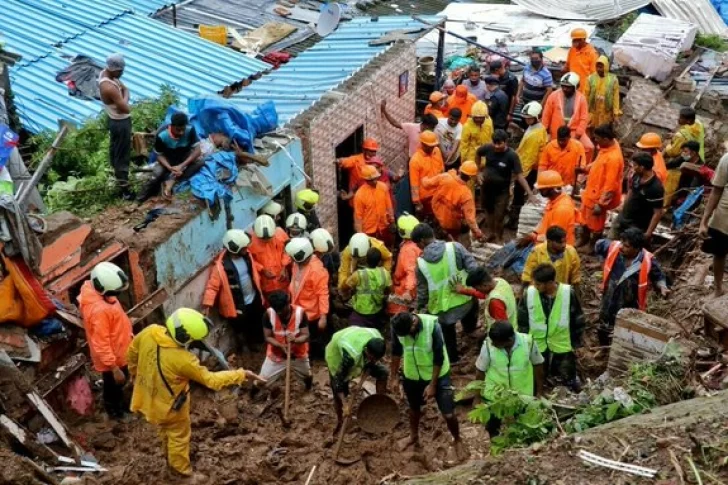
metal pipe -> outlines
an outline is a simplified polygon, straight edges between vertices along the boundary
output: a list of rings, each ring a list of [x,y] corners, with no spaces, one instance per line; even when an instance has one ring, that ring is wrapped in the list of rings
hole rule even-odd
[[[29,182],[22,187],[21,191],[17,194],[16,199],[18,205],[23,207],[26,200],[29,196],[33,188],[35,188],[50,165],[54,155],[57,151],[62,141],[68,132],[68,127],[65,123],[58,133],[51,147],[45,155],[35,171]]]
[[[172,5],[173,23],[173,27],[177,28],[177,9],[176,4],[174,4]]]
[[[439,35],[438,42],[436,62],[435,77],[435,90],[439,91],[441,87],[441,79],[444,67],[444,59],[445,37],[445,33],[444,29],[439,31]]]
[[[485,46],[464,36],[451,32],[440,26],[426,21],[413,14],[412,18],[441,32],[441,34],[447,34],[486,51],[493,53],[518,64],[525,66],[527,63],[493,49]],[[439,53],[439,45],[438,47],[438,55]]]

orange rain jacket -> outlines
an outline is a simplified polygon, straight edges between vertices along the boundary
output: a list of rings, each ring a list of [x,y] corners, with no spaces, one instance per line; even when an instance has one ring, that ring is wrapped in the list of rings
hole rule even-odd
[[[566,243],[569,245],[575,245],[575,226],[580,223],[579,213],[573,200],[569,195],[562,193],[553,200],[551,200],[547,203],[543,217],[539,225],[534,232],[536,233],[538,242],[543,242],[545,239],[545,233],[551,227],[558,226],[566,231]]]
[[[542,122],[551,135],[552,140],[556,140],[558,128],[564,125],[565,121],[563,113],[564,99],[564,95],[562,90],[557,90],[550,94],[544,107]],[[575,95],[573,114],[568,124],[571,130],[572,136],[577,139],[581,139],[585,134],[587,129],[589,118],[587,101],[584,95],[577,91]]]
[[[574,185],[576,181],[576,168],[585,166],[585,153],[583,145],[576,139],[571,138],[564,150],[558,144],[558,140],[555,139],[548,143],[541,153],[539,164],[538,171],[551,170],[557,171],[560,174],[565,185]]]
[[[599,57],[599,53],[591,44],[587,43],[583,48],[579,49],[572,47],[569,50],[567,57],[566,65],[564,69],[568,72],[572,72],[578,75],[580,79],[579,87],[579,91],[584,93],[588,84],[587,80],[590,75],[596,72],[596,64]]]
[[[460,229],[463,219],[472,228],[477,228],[475,202],[471,191],[467,183],[460,178],[456,170],[450,170],[445,173],[423,179],[421,187],[433,191],[432,202],[433,212],[441,227],[446,230],[453,230]]]
[[[293,272],[289,289],[292,304],[303,308],[306,314],[307,319],[311,322],[318,320],[321,316],[327,315],[329,311],[329,276],[328,272],[319,258],[314,254],[306,265],[302,266],[298,264],[293,264]]]
[[[115,297],[104,298],[94,287],[90,280],[84,283],[77,299],[83,320],[91,357],[95,370],[99,372],[109,371],[116,367],[123,367],[127,365],[127,353],[133,337],[132,323]]]
[[[363,232],[371,236],[376,235],[378,232],[387,230],[390,224],[394,222],[394,212],[391,198],[391,194],[387,186],[383,182],[379,182],[373,187],[366,182],[357,191],[354,198],[354,226],[356,232]]]
[[[435,148],[431,154],[426,154],[420,146],[410,160],[409,171],[412,199],[413,203],[417,204],[424,200],[430,199],[433,194],[433,190],[422,186],[422,182],[425,178],[440,174],[444,172],[444,162],[439,148]]]
[[[217,300],[219,315],[225,318],[237,318],[237,310],[227,274],[224,269],[223,260],[228,251],[224,250],[216,259],[210,269],[208,280],[203,296],[202,305],[206,307],[213,307]],[[251,275],[257,285],[255,276]]]
[[[407,239],[401,244],[395,270],[392,277],[393,287],[393,294],[400,298],[408,295],[413,302],[416,301],[417,289],[417,280],[416,276],[417,258],[422,255],[422,250],[412,241]],[[408,310],[407,307],[390,302],[387,309],[387,313],[394,314]]]
[[[251,243],[248,248],[248,252],[251,258],[253,269],[253,276],[256,287],[260,289],[262,296],[276,290],[287,290],[289,283],[289,279],[287,273],[287,269],[291,264],[292,260],[285,252],[285,246],[289,239],[288,235],[280,228],[277,228],[274,236],[270,239],[266,240],[259,238],[254,234],[250,235]],[[275,274],[273,278],[266,277],[264,273],[266,270]]]
[[[340,168],[348,171],[349,175],[349,190],[359,187],[364,181],[361,174],[362,170],[366,165],[366,161],[363,152],[346,158],[342,158],[339,164]]]
[[[460,120],[460,124],[464,124],[468,119],[473,105],[477,100],[476,96],[469,92],[466,86],[462,85],[458,85],[455,90],[455,92],[452,96],[448,97],[449,111],[451,111],[454,107],[460,109],[462,113]]]
[[[653,161],[653,171],[657,177],[664,185],[667,179],[668,174],[665,161],[662,153],[658,150],[652,155]]]
[[[607,211],[615,208],[620,205],[622,194],[622,184],[624,173],[624,161],[620,145],[616,141],[611,147],[601,148],[595,161],[587,167],[588,173],[586,186],[582,194],[582,220],[592,232],[602,232],[606,221]],[[604,209],[598,217],[593,214],[593,208],[598,204]],[[614,195],[609,200],[606,195],[610,192]]]

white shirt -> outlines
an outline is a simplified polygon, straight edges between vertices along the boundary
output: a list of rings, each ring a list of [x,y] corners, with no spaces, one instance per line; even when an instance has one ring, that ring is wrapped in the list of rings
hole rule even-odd
[[[435,129],[435,133],[438,137],[444,160],[448,158],[455,147],[456,142],[461,141],[462,129],[462,125],[458,122],[455,127],[450,126],[446,117],[438,121],[438,124]]]

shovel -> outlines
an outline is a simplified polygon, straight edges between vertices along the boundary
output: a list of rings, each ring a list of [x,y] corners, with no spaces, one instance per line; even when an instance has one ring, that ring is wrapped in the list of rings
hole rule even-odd
[[[345,466],[348,466],[356,463],[360,461],[362,457],[353,458],[351,459],[339,458],[340,449],[343,443],[344,436],[348,425],[355,397],[359,393],[366,378],[366,372],[363,372],[355,390],[351,394],[348,399],[349,415],[344,417],[344,419],[334,451],[334,461],[338,464]]]
[[[284,409],[283,420],[285,425],[288,425],[289,422],[288,415],[290,400],[290,395],[291,361],[291,344],[289,340],[287,343],[287,354],[285,384]]]

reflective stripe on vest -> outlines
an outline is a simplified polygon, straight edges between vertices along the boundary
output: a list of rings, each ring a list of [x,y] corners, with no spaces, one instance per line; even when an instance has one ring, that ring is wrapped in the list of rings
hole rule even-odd
[[[417,261],[418,267],[427,281],[428,289],[428,312],[435,315],[470,302],[471,297],[454,292],[451,286],[451,279],[456,276],[460,282],[464,282],[467,273],[463,270],[458,270],[457,265],[454,243],[449,242],[445,244],[445,251],[442,259],[436,263],[428,263],[423,257],[419,257]]]
[[[405,379],[414,380],[431,380],[432,376],[434,355],[432,349],[433,342],[432,335],[438,320],[435,316],[423,314],[416,315],[422,323],[422,330],[417,334],[416,339],[408,335],[404,337],[397,337],[403,348],[403,371]],[[446,348],[443,345],[444,360],[438,377],[442,377],[448,373],[450,369],[449,359]]]
[[[500,388],[516,390],[521,395],[534,396],[534,379],[533,366],[530,360],[530,356],[533,342],[529,335],[516,332],[516,343],[510,355],[506,350],[498,348],[492,345],[489,338],[486,341],[490,362],[485,375],[485,386],[482,394],[485,399],[493,400]]]
[[[513,290],[508,282],[501,278],[495,278],[496,284],[495,288],[489,293],[485,301],[485,313],[484,318],[486,326],[488,330],[496,320],[489,314],[489,304],[492,299],[496,299],[501,301],[505,304],[508,320],[513,326],[516,331],[518,327],[517,322],[517,306]]]
[[[292,306],[293,311],[287,326],[285,328],[279,316],[272,307],[267,310],[268,316],[272,326],[272,330],[274,339],[285,346],[287,343],[287,335],[292,334],[296,337],[300,336],[301,324],[305,313],[302,307]],[[308,357],[309,346],[308,341],[304,343],[291,343],[291,349],[292,357],[300,359]],[[268,347],[267,356],[274,360],[279,362],[285,359],[285,353],[281,350],[275,349],[269,345]]]
[[[343,358],[342,352],[346,351],[355,363],[348,376],[349,379],[356,377],[361,374],[364,364],[364,348],[369,341],[374,338],[382,338],[381,333],[375,329],[359,327],[354,326],[346,328],[335,333],[331,341],[326,348],[325,359],[331,375],[336,375],[340,369]]]
[[[541,352],[548,350],[555,353],[564,353],[572,351],[570,333],[570,317],[571,285],[559,284],[555,298],[548,319],[546,318],[538,290],[532,285],[528,287],[526,295],[529,320],[529,333]]]
[[[613,94],[614,84],[616,81],[616,76],[606,73],[605,106],[607,110],[611,112],[613,105]],[[596,108],[596,99],[597,95],[596,90],[597,88],[598,74],[593,74],[588,79],[590,91],[589,89],[588,107],[591,112]]]
[[[355,311],[363,315],[370,315],[378,313],[383,308],[384,302],[384,291],[388,284],[388,272],[382,267],[356,270],[359,277],[359,282],[352,300],[352,305]]]
[[[640,267],[638,283],[638,308],[644,312],[647,307],[647,301],[649,285],[649,273],[651,269],[653,254],[643,249],[642,252],[642,259]],[[603,284],[602,287],[603,291],[607,290],[610,275],[616,260],[620,253],[621,241],[614,241],[610,244],[604,266]]]

